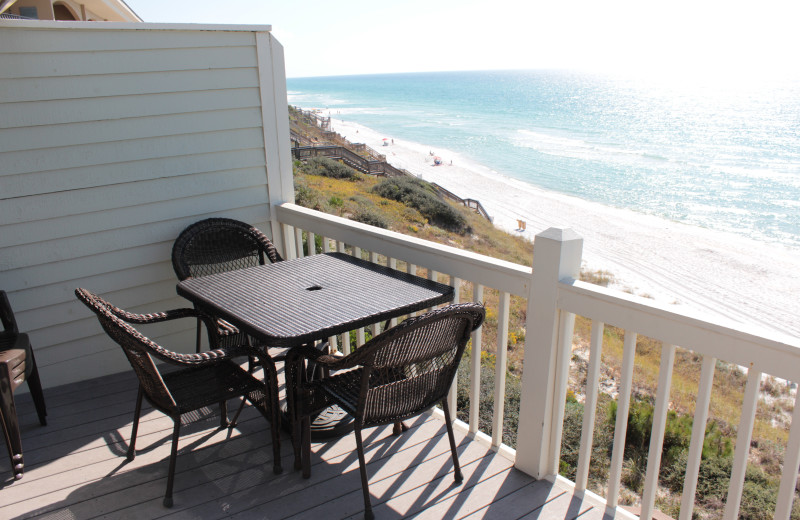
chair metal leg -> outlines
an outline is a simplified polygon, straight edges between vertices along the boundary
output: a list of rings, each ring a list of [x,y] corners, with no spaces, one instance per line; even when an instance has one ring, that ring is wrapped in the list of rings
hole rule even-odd
[[[0,418],[2,418],[2,426],[12,468],[14,479],[18,480],[22,478],[24,469],[21,440],[17,415],[12,391],[6,379],[0,382]]]
[[[133,421],[131,437],[127,454],[127,458],[129,461],[135,459],[135,446],[141,409],[144,391],[141,385],[139,387],[136,404],[134,417]]]
[[[220,407],[220,428],[225,428],[229,425],[227,418],[227,401],[220,401],[219,405]]]
[[[392,435],[394,436],[398,436],[409,429],[407,425],[402,421],[397,421],[394,423]]]
[[[167,488],[163,504],[166,508],[171,508],[173,504],[173,487],[178,447],[178,443],[180,428],[180,415],[173,417],[174,423],[171,452],[168,475]]]
[[[305,479],[310,478],[310,431],[311,419],[308,415],[301,419],[301,442],[302,452],[301,456],[302,464],[302,474]]]
[[[228,428],[232,428],[236,427],[237,422],[240,415],[246,403],[247,399],[243,397],[237,410],[232,420],[228,422]]]
[[[277,389],[278,389],[277,373],[273,362],[272,368],[268,370],[269,374],[265,374],[265,378],[268,378],[266,398],[269,402],[271,419],[271,423],[270,427],[273,447],[273,471],[276,475],[282,473],[282,469],[280,449],[280,432],[281,418],[279,398]]]
[[[362,489],[365,507],[364,516],[366,520],[370,520],[374,519],[374,515],[372,511],[368,483],[368,479],[366,469],[366,465],[363,447],[363,443],[360,426],[356,426],[355,433],[357,445],[357,450],[360,466],[360,471],[362,483]]]
[[[289,419],[291,424],[291,438],[294,457],[294,470],[302,470],[302,462],[301,451],[302,453],[301,427],[298,407],[300,404],[297,399],[296,390],[301,381],[295,381],[295,377],[302,377],[301,374],[304,369],[302,362],[297,362],[297,365],[290,367],[289,361],[287,361],[284,370],[287,377],[286,382],[286,395]]]
[[[463,480],[463,476],[461,472],[454,436],[451,418],[447,402],[447,398],[442,400],[442,405],[445,417],[445,420],[453,459],[454,469],[454,476],[456,483],[461,483]]]
[[[31,367],[29,376],[27,378],[29,389],[32,396],[39,420],[41,425],[44,426],[47,424],[46,417],[47,413],[39,374],[32,348],[27,351],[28,357],[25,363],[30,363]]]

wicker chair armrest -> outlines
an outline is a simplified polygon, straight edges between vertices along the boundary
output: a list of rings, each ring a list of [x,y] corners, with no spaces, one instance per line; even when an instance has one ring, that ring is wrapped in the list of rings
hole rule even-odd
[[[129,323],[142,324],[151,324],[185,318],[196,318],[201,320],[205,325],[209,339],[210,348],[213,350],[219,346],[220,340],[220,336],[236,333],[227,327],[222,327],[215,318],[198,309],[188,308],[182,308],[153,313],[143,314],[133,313],[108,304],[108,310],[117,317]]]
[[[160,359],[173,365],[188,367],[197,367],[215,364],[225,360],[240,356],[257,355],[257,351],[251,347],[244,345],[233,347],[221,348],[198,353],[185,354],[179,353],[165,349],[151,342],[151,354]]]
[[[187,317],[202,317],[203,312],[189,308],[182,308],[153,313],[143,314],[133,313],[114,306],[107,306],[110,312],[119,318],[129,323],[144,324],[149,324]]]

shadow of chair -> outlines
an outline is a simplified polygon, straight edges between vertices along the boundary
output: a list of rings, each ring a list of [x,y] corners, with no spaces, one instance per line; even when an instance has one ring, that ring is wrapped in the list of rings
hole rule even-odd
[[[75,293],[79,300],[96,314],[105,332],[121,346],[139,380],[139,388],[127,457],[131,461],[135,456],[135,444],[143,397],[155,408],[171,418],[174,423],[170,460],[164,506],[171,507],[173,503],[172,493],[182,415],[216,404],[221,407],[221,427],[235,427],[236,418],[228,425],[226,400],[241,397],[253,404],[271,424],[273,451],[273,469],[276,474],[281,472],[277,408],[271,405],[274,401],[270,385],[266,385],[231,360],[234,356],[257,355],[249,345],[218,347],[217,327],[214,318],[193,309],[181,309],[149,314],[135,314],[119,309],[86,289],[77,288]],[[207,327],[211,351],[193,354],[182,354],[167,350],[138,332],[128,323],[151,324],[187,317],[200,319]],[[158,368],[155,359],[177,367],[175,371],[167,372]]]
[[[474,303],[447,306],[410,319],[372,339],[346,357],[329,356],[309,346],[291,350],[287,359],[288,375],[294,392],[293,438],[300,438],[299,451],[295,451],[295,466],[299,462],[305,478],[310,477],[310,417],[334,403],[354,417],[357,449],[359,459],[366,518],[373,519],[361,430],[368,427],[395,423],[394,434],[399,435],[403,429],[402,421],[442,403],[452,455],[456,483],[462,480],[449,410],[446,398],[471,333],[482,324],[485,314],[484,306]],[[310,381],[303,366],[304,360],[311,360],[334,375]]]
[[[24,463],[19,424],[14,397],[14,392],[23,382],[27,380],[41,426],[46,425],[46,408],[38,370],[29,338],[27,334],[19,332],[15,317],[5,291],[0,291],[0,320],[4,328],[0,335],[0,419],[15,481],[21,479],[24,471]]]

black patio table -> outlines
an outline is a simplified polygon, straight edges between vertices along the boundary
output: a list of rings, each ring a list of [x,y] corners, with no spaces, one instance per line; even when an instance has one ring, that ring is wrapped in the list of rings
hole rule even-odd
[[[296,347],[379,322],[452,301],[454,297],[453,287],[366,261],[343,253],[328,253],[184,280],[177,285],[178,294],[192,301],[199,308],[224,319],[269,347]],[[343,413],[332,412],[319,418],[313,426],[313,435],[339,434],[343,430],[335,425]]]

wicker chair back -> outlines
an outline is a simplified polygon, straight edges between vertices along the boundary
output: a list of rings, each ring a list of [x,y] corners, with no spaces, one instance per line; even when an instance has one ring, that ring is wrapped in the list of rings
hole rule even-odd
[[[80,288],[75,291],[77,298],[96,314],[103,329],[123,350],[138,378],[148,399],[151,403],[169,414],[177,413],[178,406],[168,389],[157,368],[151,354],[161,358],[170,357],[173,353],[157,344],[120,319],[117,315],[126,314],[124,310],[118,308],[100,297],[85,289]]]
[[[273,243],[258,229],[241,221],[224,218],[210,218],[194,223],[183,230],[174,243],[172,251],[172,263],[177,276],[181,280],[240,269],[282,260]]]
[[[482,306],[474,304],[462,304],[449,306],[406,321],[393,329],[377,337],[357,350],[363,370],[357,414],[357,420],[365,427],[399,421],[418,414],[442,401],[448,393],[471,332],[482,324],[485,312]]]

